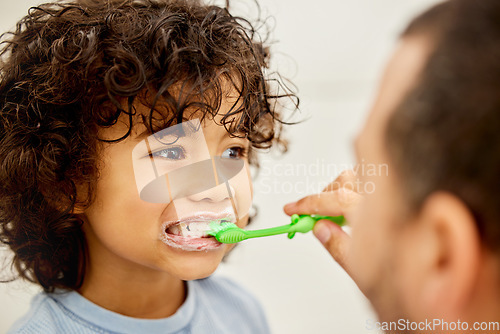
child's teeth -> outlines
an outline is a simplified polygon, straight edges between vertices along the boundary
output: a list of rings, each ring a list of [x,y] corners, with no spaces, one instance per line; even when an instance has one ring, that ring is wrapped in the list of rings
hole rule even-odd
[[[211,230],[210,225],[213,222],[192,222],[190,223],[186,222],[182,222],[175,225],[171,226],[167,229],[167,233],[185,237],[195,238],[199,238],[208,237],[208,232]],[[222,220],[215,221],[220,224]]]
[[[199,238],[203,237],[207,235],[208,224],[204,223],[192,223],[190,224],[188,223],[183,226],[182,225],[181,230],[182,236],[195,238]]]
[[[172,226],[168,229],[170,233],[184,237],[197,238],[207,237],[208,235],[207,233],[210,229],[210,225],[209,227],[210,222],[201,222],[187,223],[183,222],[176,225]]]
[[[180,230],[179,225],[175,225],[173,226],[172,226],[168,228],[168,232],[175,235],[181,235],[181,228]]]

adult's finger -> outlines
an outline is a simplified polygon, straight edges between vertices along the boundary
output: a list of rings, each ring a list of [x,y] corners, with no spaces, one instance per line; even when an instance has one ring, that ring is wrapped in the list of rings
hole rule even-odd
[[[345,188],[354,191],[358,190],[356,189],[356,185],[359,183],[356,176],[355,172],[352,170],[345,170],[341,172],[341,173],[337,178],[323,189],[323,192],[333,191],[337,190],[341,188]]]
[[[317,239],[319,240],[334,259],[349,275],[350,271],[348,256],[347,258],[351,240],[350,236],[338,225],[328,220],[319,220],[315,226],[313,232]]]
[[[284,211],[287,215],[298,214],[316,214],[334,216],[344,215],[349,210],[358,202],[361,197],[359,194],[351,190],[344,188],[333,191],[323,192],[318,194],[307,196],[295,202],[284,205]]]

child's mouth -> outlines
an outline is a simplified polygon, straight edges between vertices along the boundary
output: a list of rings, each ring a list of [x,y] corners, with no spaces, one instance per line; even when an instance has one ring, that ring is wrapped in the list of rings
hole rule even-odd
[[[180,222],[177,224],[171,226],[166,229],[166,233],[189,238],[206,238],[211,237],[207,233],[210,229],[209,222],[203,221],[196,222],[195,220],[190,222]]]
[[[163,225],[163,232],[160,239],[169,246],[188,251],[197,251],[210,250],[220,248],[223,244],[218,242],[216,239],[208,234],[210,230],[209,224],[214,221],[219,222],[226,221],[233,222],[235,221],[234,217],[217,218],[203,217],[198,216],[173,222],[165,222]]]

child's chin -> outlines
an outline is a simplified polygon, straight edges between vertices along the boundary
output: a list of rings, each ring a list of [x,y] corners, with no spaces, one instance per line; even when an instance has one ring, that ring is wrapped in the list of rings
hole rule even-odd
[[[222,254],[218,256],[214,254],[210,257],[207,257],[205,253],[205,256],[191,256],[188,258],[183,258],[178,261],[173,267],[169,268],[171,273],[183,280],[192,280],[205,278],[213,274],[222,260]]]
[[[216,266],[212,268],[194,268],[191,270],[185,270],[180,273],[179,273],[178,277],[182,280],[187,281],[206,278],[213,274],[217,268],[217,266]]]

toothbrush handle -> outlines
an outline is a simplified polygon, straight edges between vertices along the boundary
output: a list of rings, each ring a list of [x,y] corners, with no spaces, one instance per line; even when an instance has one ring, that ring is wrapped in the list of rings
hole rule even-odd
[[[290,232],[291,226],[290,224],[286,225],[271,228],[255,230],[245,230],[245,239],[261,237],[269,236],[288,233]]]
[[[287,225],[279,226],[271,228],[255,230],[244,230],[244,239],[246,239],[284,234],[289,233],[289,238],[293,238],[296,232],[305,233],[313,229],[314,223],[304,230],[296,230],[300,226],[292,224]],[[329,220],[341,226],[345,225],[345,218],[342,216],[326,216],[316,215],[312,216],[304,215],[300,218],[307,218],[309,217],[317,221],[324,219]]]
[[[316,215],[312,216],[316,221],[323,220],[329,220],[335,223],[340,226],[341,226],[345,225],[345,221],[346,223],[344,216],[327,216]]]

